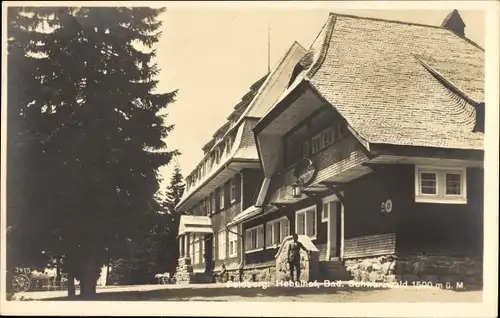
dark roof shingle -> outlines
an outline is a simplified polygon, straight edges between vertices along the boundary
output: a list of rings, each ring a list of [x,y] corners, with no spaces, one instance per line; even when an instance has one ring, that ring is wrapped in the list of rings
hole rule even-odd
[[[312,46],[315,52],[315,62],[298,77],[296,81],[307,80],[323,98],[333,105],[359,135],[370,143],[465,149],[483,149],[483,133],[473,131],[475,120],[475,104],[484,101],[484,51],[472,43],[443,28],[367,18],[331,14],[327,23]],[[423,65],[422,61],[455,86],[455,91],[445,86]],[[467,98],[462,98],[458,91],[465,94]],[[321,53],[317,53],[318,46],[322,48]]]

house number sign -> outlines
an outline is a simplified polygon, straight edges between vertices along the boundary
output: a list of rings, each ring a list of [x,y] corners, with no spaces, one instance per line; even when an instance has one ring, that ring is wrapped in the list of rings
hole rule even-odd
[[[384,213],[391,213],[393,204],[392,205],[392,200],[389,199],[381,203],[381,212]]]

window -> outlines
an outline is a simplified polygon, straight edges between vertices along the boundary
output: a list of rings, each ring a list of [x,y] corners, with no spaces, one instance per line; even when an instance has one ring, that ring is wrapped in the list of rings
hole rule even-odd
[[[246,252],[250,252],[264,248],[263,247],[263,225],[260,225],[246,230],[245,239],[245,248]]]
[[[334,136],[334,132],[333,128],[326,128],[322,133],[322,146],[325,147],[326,147],[333,143],[335,139]]]
[[[205,247],[205,237],[202,237],[201,240],[201,255],[202,261],[200,262],[205,263],[205,252],[206,254]]]
[[[437,193],[437,175],[436,173],[428,172],[421,172],[420,175],[421,182],[420,185],[420,190],[422,194],[427,194],[436,195]]]
[[[461,194],[461,174],[459,173],[447,173],[445,174],[446,184],[445,189],[446,191],[445,195],[456,195],[460,196]]]
[[[235,226],[229,229],[230,230],[228,235],[229,237],[229,257],[236,257],[237,255],[237,242],[238,242],[237,227]]]
[[[220,147],[216,148],[215,153],[215,164],[219,164],[221,157],[220,152],[220,148],[218,148]]]
[[[219,191],[219,203],[221,211],[223,208],[224,210],[225,197],[225,193],[224,193],[225,191],[224,186],[222,186]]]
[[[266,223],[266,246],[270,246],[279,245],[283,241],[285,237],[289,235],[289,222],[288,218],[284,217],[279,219],[271,221]]]
[[[216,209],[216,200],[215,193],[212,193],[211,196],[211,212],[214,213]]]
[[[299,235],[306,235],[315,240],[317,231],[316,218],[316,205],[304,209],[296,212],[295,232]]]
[[[321,133],[320,133],[313,137],[312,142],[312,153],[316,153],[317,152],[322,148],[321,143]]]
[[[432,167],[420,166],[416,166],[415,175],[415,202],[434,203],[440,203],[463,204],[467,203],[466,190],[466,168],[460,168]]]
[[[218,259],[220,260],[224,260],[226,257],[226,231],[220,231],[218,234]]]
[[[337,123],[337,139],[339,139],[347,134],[348,131],[346,122],[342,120]]]
[[[200,239],[199,237],[195,237],[194,240],[193,252],[194,254],[193,260],[193,264],[199,264],[200,262]]]
[[[205,211],[205,215],[210,215],[211,209],[211,202],[210,197],[208,197],[204,199],[205,203],[205,207],[204,205]]]
[[[232,203],[236,201],[236,182],[235,178],[232,178],[230,181],[230,202]]]
[[[200,214],[201,216],[205,216],[206,211],[205,206],[205,200],[202,200],[200,203],[199,208]]]
[[[328,221],[331,212],[335,212],[335,211],[337,207],[337,201],[334,201],[330,199],[323,199],[323,204],[321,216],[321,221],[324,222]]]
[[[231,151],[233,143],[233,139],[230,137],[228,137],[226,141],[226,150],[228,154]]]

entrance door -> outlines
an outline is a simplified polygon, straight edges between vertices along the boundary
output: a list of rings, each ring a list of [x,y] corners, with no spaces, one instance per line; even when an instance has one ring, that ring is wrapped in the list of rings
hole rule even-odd
[[[327,227],[327,253],[326,257],[328,261],[329,260],[336,257],[340,257],[340,248],[341,240],[340,236],[341,234],[340,230],[341,222],[340,203],[335,195],[323,198],[323,212],[326,217]]]
[[[205,272],[207,273],[212,272],[213,247],[213,234],[210,234],[205,236],[205,249],[204,253],[205,267]]]

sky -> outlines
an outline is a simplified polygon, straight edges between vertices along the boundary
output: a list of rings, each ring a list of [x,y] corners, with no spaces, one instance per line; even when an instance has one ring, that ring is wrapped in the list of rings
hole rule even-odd
[[[159,173],[163,180],[162,188],[168,184],[175,164],[179,164],[185,178],[203,158],[202,148],[211,138],[214,132],[225,123],[227,117],[252,84],[267,73],[269,51],[271,70],[295,40],[308,49],[324,24],[330,12],[433,25],[439,25],[451,10],[338,10],[334,8],[322,9],[272,8],[209,8],[167,7],[167,11],[161,16],[163,33],[159,43],[155,47],[157,51],[157,62],[160,68],[158,91],[163,92],[178,90],[176,101],[168,106],[166,123],[176,125],[166,140],[169,149],[177,149],[182,153],[170,165],[160,168]],[[476,11],[458,10],[466,25],[466,36],[484,48],[484,11]],[[270,46],[268,51],[268,33]]]

